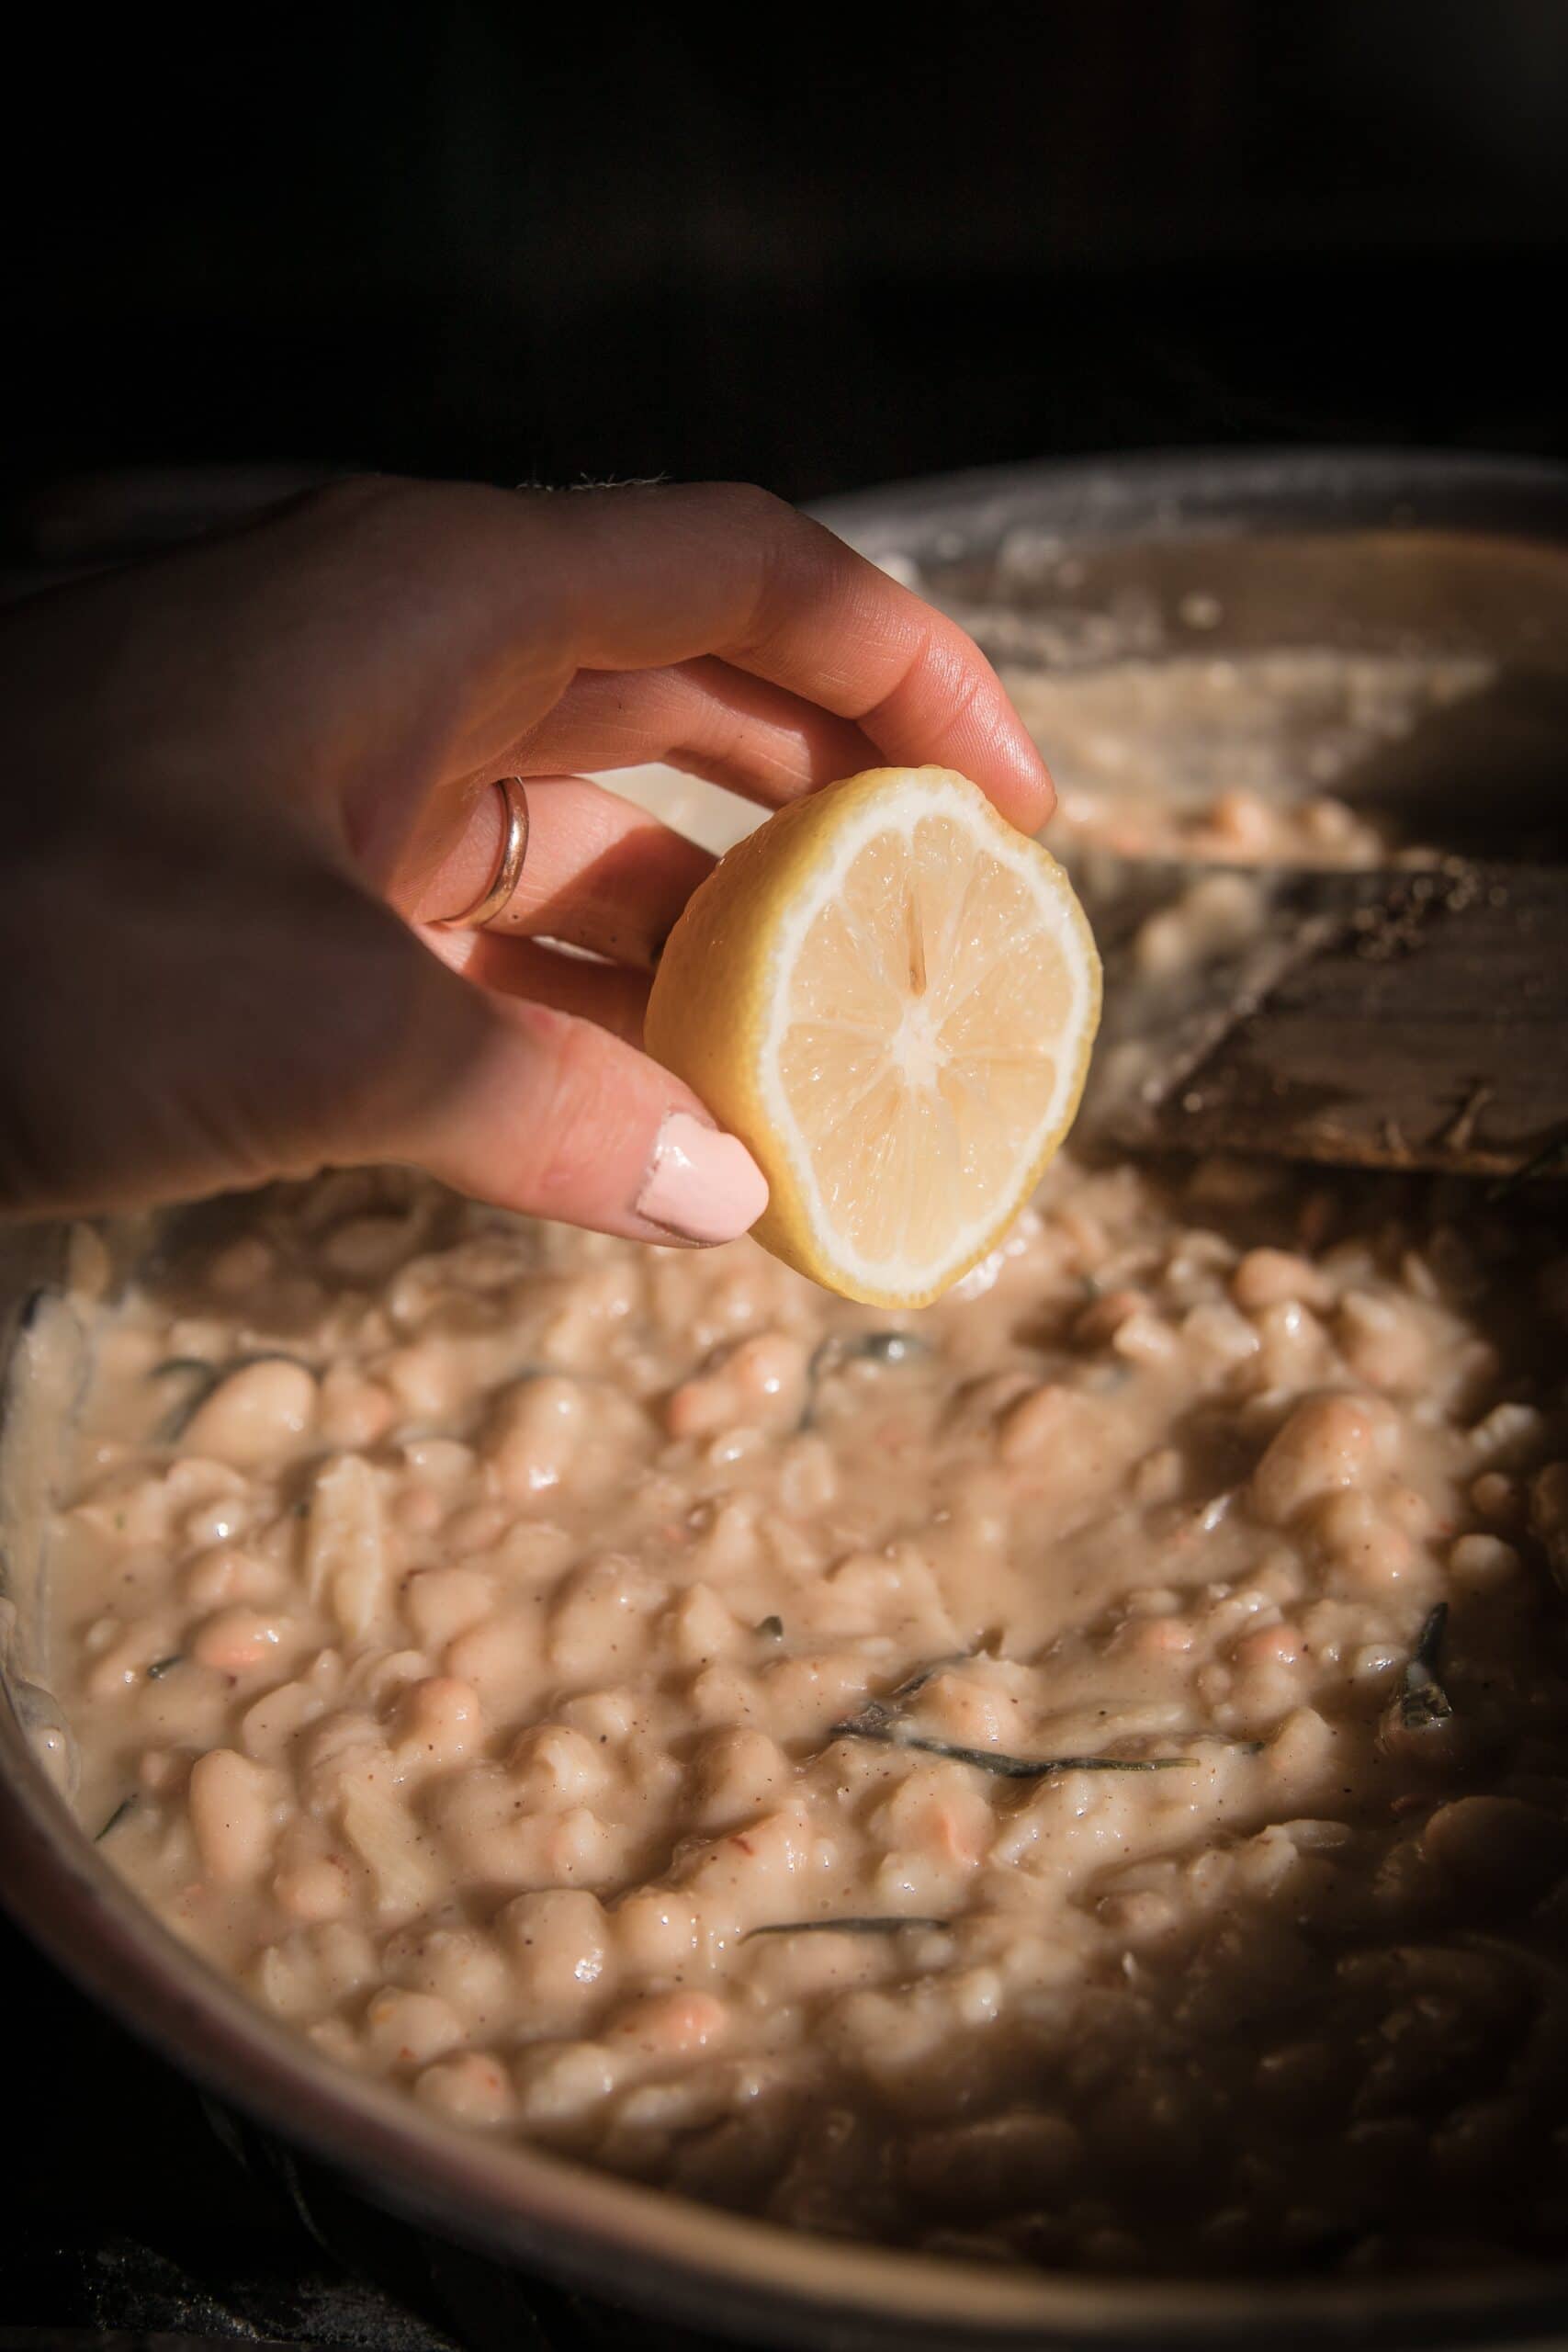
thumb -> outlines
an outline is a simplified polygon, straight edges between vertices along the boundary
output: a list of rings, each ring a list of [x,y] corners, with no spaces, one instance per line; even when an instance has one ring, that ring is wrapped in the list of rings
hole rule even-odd
[[[426,1013],[409,1042],[423,1081],[378,1148],[408,1159],[462,1192],[506,1208],[649,1241],[712,1244],[733,1239],[752,1226],[768,1203],[766,1180],[742,1142],[717,1128],[691,1091],[633,1046],[592,1023],[535,1002],[482,993],[429,956]]]

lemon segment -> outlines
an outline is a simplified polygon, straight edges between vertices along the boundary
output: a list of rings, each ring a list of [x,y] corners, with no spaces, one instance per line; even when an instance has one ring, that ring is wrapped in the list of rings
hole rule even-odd
[[[1100,1005],[1100,968],[1087,920],[1062,870],[1045,850],[1005,823],[975,785],[948,769],[873,770],[789,806],[729,851],[691,900],[666,945],[651,992],[646,1029],[648,1046],[749,1147],[768,1178],[772,1198],[755,1237],[783,1260],[834,1291],[870,1304],[915,1306],[935,1298],[988,1251],[1023,1204],[1071,1124],[1083,1087]]]

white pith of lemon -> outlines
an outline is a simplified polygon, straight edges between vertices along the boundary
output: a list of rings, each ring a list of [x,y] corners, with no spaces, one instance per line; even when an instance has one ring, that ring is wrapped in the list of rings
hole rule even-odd
[[[1089,924],[1063,871],[1042,847],[1004,822],[976,786],[948,769],[873,770],[789,806],[729,851],[682,914],[658,967],[647,1017],[647,1045],[752,1152],[768,1178],[772,1198],[755,1237],[779,1257],[833,1290],[870,1304],[917,1306],[940,1295],[989,1250],[1023,1204],[1069,1127],[1082,1091],[1100,1005],[1100,970]]]

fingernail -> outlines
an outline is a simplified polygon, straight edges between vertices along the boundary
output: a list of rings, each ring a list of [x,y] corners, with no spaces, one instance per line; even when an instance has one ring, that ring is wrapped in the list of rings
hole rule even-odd
[[[669,1114],[660,1130],[651,1164],[635,1205],[639,1216],[672,1235],[699,1243],[715,1244],[737,1238],[754,1223],[768,1204],[767,1182],[748,1150],[737,1137],[705,1125],[688,1113]]]

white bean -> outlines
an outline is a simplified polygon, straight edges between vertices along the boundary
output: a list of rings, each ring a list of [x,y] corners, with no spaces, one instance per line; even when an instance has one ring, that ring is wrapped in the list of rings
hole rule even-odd
[[[270,1357],[243,1367],[223,1379],[192,1416],[184,1435],[190,1449],[238,1468],[256,1467],[273,1461],[294,1447],[312,1426],[319,1396],[314,1376],[304,1365]]]

